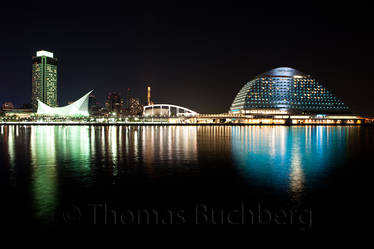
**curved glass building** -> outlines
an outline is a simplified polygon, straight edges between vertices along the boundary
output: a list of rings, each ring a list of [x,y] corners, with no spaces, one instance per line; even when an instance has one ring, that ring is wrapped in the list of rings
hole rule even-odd
[[[89,116],[88,108],[89,96],[90,95],[92,91],[91,91],[73,103],[69,105],[62,107],[52,107],[42,102],[38,99],[38,106],[37,113],[38,115],[67,116]]]
[[[349,108],[341,101],[325,88],[320,82],[313,78],[292,68],[284,67],[280,67],[259,75],[244,85],[235,98],[230,109],[230,113],[235,113],[282,114],[331,114],[350,113]]]

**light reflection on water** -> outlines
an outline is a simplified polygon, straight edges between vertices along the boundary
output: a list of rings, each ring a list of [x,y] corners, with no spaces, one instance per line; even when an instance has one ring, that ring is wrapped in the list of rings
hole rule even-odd
[[[225,126],[221,127],[209,126],[134,126],[128,127],[112,126],[7,126],[2,125],[0,131],[0,152],[7,157],[1,157],[3,167],[9,166],[9,185],[15,184],[17,176],[22,181],[29,181],[35,217],[39,219],[53,217],[59,205],[59,197],[64,186],[71,184],[87,189],[97,189],[97,179],[103,176],[114,185],[126,181],[132,177],[151,179],[172,178],[176,175],[199,177],[202,169],[213,160],[221,160],[224,167],[232,167],[248,184],[290,194],[290,201],[301,201],[306,191],[318,186],[325,176],[339,161],[344,160],[349,132],[356,128],[349,127],[309,126],[302,127],[270,126]],[[23,178],[25,174],[16,174],[22,172],[29,172],[30,178]],[[216,170],[211,166],[210,170]]]
[[[274,190],[288,192],[291,194],[291,198],[295,201],[299,201],[305,191],[306,183],[309,188],[318,187],[319,182],[323,179],[332,167],[344,159],[345,151],[347,148],[347,127],[326,127],[320,126],[314,127],[310,126],[304,127],[269,127],[253,126],[251,127],[234,127],[232,135],[232,153],[237,166],[245,177],[253,184],[264,186]]]
[[[54,127],[31,127],[30,147],[31,153],[31,163],[32,173],[31,180],[32,178],[31,187],[33,195],[33,205],[36,218],[41,219],[49,219],[54,216],[55,209],[58,203],[57,196],[57,173],[56,136]],[[64,137],[61,137],[62,146],[60,147],[62,154],[65,147],[65,142]]]

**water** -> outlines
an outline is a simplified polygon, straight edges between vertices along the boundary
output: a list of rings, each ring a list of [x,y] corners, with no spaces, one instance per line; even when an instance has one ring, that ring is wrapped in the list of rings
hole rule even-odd
[[[345,126],[189,126],[14,126],[1,125],[0,130],[0,178],[2,201],[1,219],[8,224],[50,226],[69,224],[122,224],[199,223],[216,224],[244,223],[257,229],[326,230],[332,228],[347,229],[361,223],[369,213],[361,212],[368,209],[372,185],[369,179],[374,141],[374,127]],[[157,213],[157,217],[146,218],[143,212]],[[276,213],[285,216],[282,221],[275,220]],[[245,219],[239,210],[245,210]]]

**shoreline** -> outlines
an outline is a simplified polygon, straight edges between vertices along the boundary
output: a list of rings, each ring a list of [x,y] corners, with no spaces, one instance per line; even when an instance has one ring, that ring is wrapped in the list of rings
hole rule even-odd
[[[198,123],[194,124],[182,123],[135,123],[136,122],[128,123],[91,123],[69,122],[64,123],[60,122],[52,122],[48,123],[40,122],[2,122],[0,125],[17,125],[40,126],[374,126],[374,122],[373,124],[249,124],[239,123],[235,124],[205,123]]]

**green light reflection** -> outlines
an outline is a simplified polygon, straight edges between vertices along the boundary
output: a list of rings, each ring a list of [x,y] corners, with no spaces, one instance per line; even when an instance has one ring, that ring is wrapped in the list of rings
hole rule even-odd
[[[55,126],[31,126],[31,142],[30,140],[32,175],[32,182],[33,204],[35,218],[41,221],[51,221],[54,217],[57,205],[57,181],[56,156],[55,131]]]

